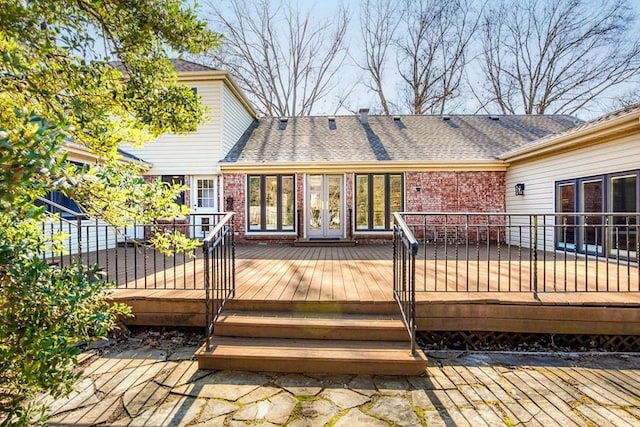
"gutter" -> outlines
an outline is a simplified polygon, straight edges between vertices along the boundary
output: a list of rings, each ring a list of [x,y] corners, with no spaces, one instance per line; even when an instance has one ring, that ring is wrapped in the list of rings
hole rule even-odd
[[[497,157],[507,162],[514,162],[557,152],[566,151],[606,141],[624,136],[640,131],[640,108],[635,108],[630,112],[617,117],[580,125],[581,129],[571,129],[563,133],[546,137],[533,144],[503,154]]]
[[[252,173],[280,173],[291,172],[295,173],[334,172],[348,173],[353,172],[395,172],[418,171],[506,171],[508,164],[500,160],[477,160],[453,161],[441,161],[418,162],[412,161],[381,161],[359,162],[281,162],[219,163],[221,172]]]

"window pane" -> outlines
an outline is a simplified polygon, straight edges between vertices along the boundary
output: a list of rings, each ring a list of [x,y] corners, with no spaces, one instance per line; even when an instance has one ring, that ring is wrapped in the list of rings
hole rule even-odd
[[[356,175],[356,229],[365,229],[369,228],[368,219],[369,202],[368,195],[368,175]]]
[[[330,230],[339,230],[341,227],[341,198],[342,176],[327,176],[328,184],[328,207],[329,223],[328,225]]]
[[[185,183],[184,176],[180,175],[161,175],[161,181],[173,185],[184,185]],[[183,191],[176,196],[175,203],[180,205],[184,205],[185,201],[185,192]]]
[[[402,207],[403,203],[402,180],[402,175],[390,175],[389,180],[389,201],[390,205],[389,214],[389,228],[393,227],[393,212],[400,212],[404,209]]]
[[[283,230],[294,230],[294,180],[293,176],[284,176],[281,178],[282,184],[281,207],[281,221]]]
[[[635,224],[636,220],[635,214],[628,217],[622,216],[616,216],[612,218],[611,239],[612,246],[611,251],[616,255],[619,253],[634,257],[637,241]],[[636,212],[637,206],[637,177],[633,174],[632,176],[616,177],[611,178],[611,212]]]
[[[215,183],[213,179],[197,179],[197,207],[206,208],[215,208],[215,203],[216,199],[215,192]]]
[[[373,202],[373,229],[385,229],[385,200],[386,196],[385,187],[385,175],[373,175],[373,192],[372,196]]]
[[[602,180],[587,181],[582,183],[582,211],[586,213],[593,212],[603,212],[603,184]],[[602,236],[602,229],[600,226],[603,220],[602,216],[586,216],[583,218],[584,230],[584,243],[587,251],[595,251],[597,246],[601,246],[603,241]]]
[[[259,230],[261,226],[261,204],[260,177],[256,176],[250,176],[249,179],[249,186],[248,190],[249,196],[249,230]]]
[[[576,212],[575,199],[575,183],[569,183],[567,184],[562,184],[558,186],[558,213],[569,212],[571,213]],[[559,219],[561,225],[567,225],[560,228],[560,234],[557,238],[560,247],[565,247],[568,249],[573,249],[575,244],[575,216],[564,216]]]
[[[277,180],[277,176],[267,176],[265,179],[265,198],[266,200],[265,205],[266,209],[265,228],[268,230],[277,230],[277,209],[278,193]]]

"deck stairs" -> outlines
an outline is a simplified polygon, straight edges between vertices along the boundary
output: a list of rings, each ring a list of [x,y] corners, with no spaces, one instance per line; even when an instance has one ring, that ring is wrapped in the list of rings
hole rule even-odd
[[[286,308],[281,305],[274,310],[267,305],[255,304],[236,307],[224,311],[215,327],[215,331],[209,352],[203,345],[196,353],[200,368],[280,372],[393,375],[419,375],[425,373],[427,359],[419,349],[415,356],[411,354],[408,334],[399,314],[385,307],[373,307],[365,312],[361,308],[347,312],[343,309],[336,310],[336,306],[292,303]]]
[[[293,242],[293,247],[352,247],[357,246],[357,241],[352,239],[335,239],[317,238],[315,239],[299,239]]]

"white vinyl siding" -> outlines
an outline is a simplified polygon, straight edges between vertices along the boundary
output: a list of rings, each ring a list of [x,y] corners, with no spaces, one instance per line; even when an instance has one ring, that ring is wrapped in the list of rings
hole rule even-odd
[[[141,147],[122,147],[126,151],[154,165],[146,174],[153,175],[184,175],[213,174],[217,173],[217,162],[223,157],[221,136],[222,132],[222,95],[224,83],[220,80],[211,82],[186,83],[191,87],[197,88],[198,95],[202,97],[202,102],[208,109],[208,118],[200,124],[198,130],[190,134],[182,135],[171,134],[162,136],[156,140]]]
[[[640,169],[640,139],[637,135],[612,142],[608,142],[550,156],[539,159],[527,160],[510,165],[506,173],[506,208],[508,213],[555,213],[556,182],[566,180],[614,173]],[[515,187],[517,183],[525,183],[525,196],[515,196]],[[553,248],[553,238],[552,233],[547,232],[547,248]],[[553,218],[548,218],[549,223],[553,223]],[[538,240],[542,239],[541,231]]]
[[[223,147],[222,158],[226,155],[237,142],[253,121],[253,117],[248,112],[237,98],[225,84],[222,89],[223,95],[222,126],[222,137]]]

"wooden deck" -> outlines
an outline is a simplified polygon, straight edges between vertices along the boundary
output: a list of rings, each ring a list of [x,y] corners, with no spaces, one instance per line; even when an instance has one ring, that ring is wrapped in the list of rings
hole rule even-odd
[[[503,258],[470,263],[469,275],[465,280],[466,269],[458,269],[458,284],[451,279],[453,264],[439,260],[437,269],[430,258],[424,283],[441,283],[446,277],[449,283],[446,291],[417,292],[418,328],[424,330],[460,330],[562,333],[640,334],[640,292],[602,292],[603,274],[609,274],[613,284],[620,268],[600,260],[596,279],[591,274],[585,282],[585,264],[572,264],[568,276],[579,292],[568,286],[570,292],[530,292],[529,263],[509,263]],[[238,245],[236,253],[236,296],[229,306],[233,309],[252,308],[287,311],[312,311],[318,306],[337,312],[374,312],[387,313],[397,310],[392,294],[392,247],[388,245],[364,245],[353,247],[294,247],[283,245]],[[204,290],[193,290],[194,277],[197,285],[202,275],[203,260],[179,258],[166,269],[147,253],[149,263],[128,284],[128,289],[117,289],[114,298],[132,305],[137,317],[131,323],[204,326]],[[540,274],[539,289],[544,285],[548,291],[554,278],[565,274],[563,263],[557,263],[555,273]],[[478,271],[496,275],[483,278],[489,287],[485,290],[476,287]],[[165,276],[171,289],[148,289]],[[637,270],[630,269],[628,283],[637,287]],[[421,281],[425,266],[418,262],[417,276]],[[116,270],[111,262],[110,276],[125,274]],[[461,291],[461,283],[469,283],[469,292]],[[507,283],[512,292],[505,292]]]

